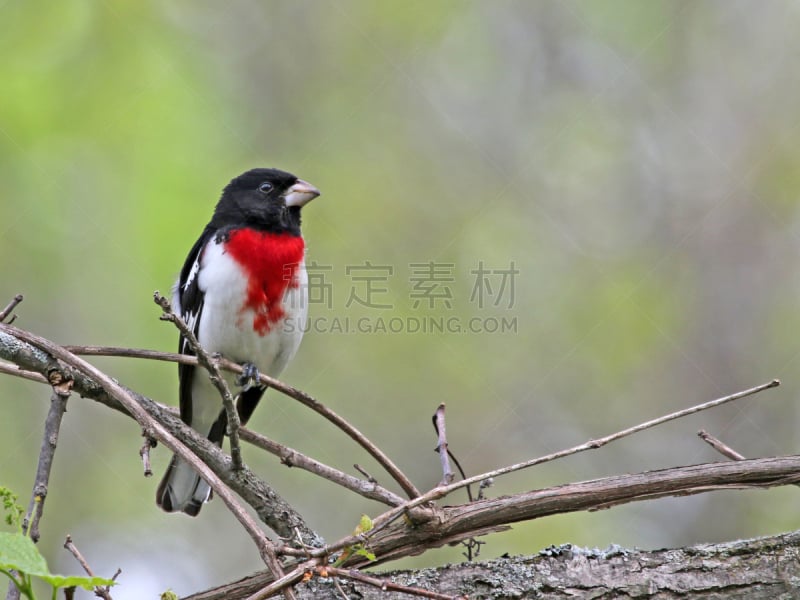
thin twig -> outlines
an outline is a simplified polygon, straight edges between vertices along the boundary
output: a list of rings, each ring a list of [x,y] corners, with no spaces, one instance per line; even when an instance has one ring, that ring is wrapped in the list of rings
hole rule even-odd
[[[373,529],[360,536],[350,535],[324,548],[313,552],[313,556],[333,553],[355,543],[363,543],[363,537],[371,537],[411,509],[446,496],[456,490],[468,485],[558,459],[585,451],[599,448],[611,442],[667,422],[749,396],[780,385],[780,381],[776,379],[764,384],[704,403],[683,409],[594,440],[560,451],[537,458],[480,474],[448,485],[435,488],[426,493],[384,513],[373,519]]]
[[[4,309],[0,310],[0,323],[6,320],[13,310],[18,305],[22,302],[24,298],[22,294],[17,294],[8,304]]]
[[[316,566],[317,560],[312,560],[297,566],[290,572],[280,577],[276,577],[271,583],[244,600],[264,600],[269,597],[294,585],[302,580],[306,572]]]
[[[492,478],[579,453],[588,450],[598,449],[612,442],[661,424],[737,400],[780,385],[780,381],[776,379],[764,384],[727,396],[703,403],[650,420],[601,438],[594,439],[580,445],[534,459],[501,468],[471,477],[444,487],[432,490],[425,495],[429,500],[442,497],[457,489],[488,478]],[[423,498],[418,498],[405,504],[409,507],[418,505],[424,502]]]
[[[378,485],[373,481],[359,479],[307,456],[287,446],[283,445],[244,427],[240,429],[241,440],[250,443],[280,458],[282,463],[290,467],[297,467],[315,474],[367,498],[381,502],[389,506],[397,506],[403,503],[403,499],[396,494]]]
[[[49,410],[45,422],[44,430],[32,494],[27,513],[23,523],[23,529],[35,543],[40,539],[39,523],[43,514],[45,501],[48,493],[49,480],[57,444],[62,419],[65,412],[69,394],[70,382],[54,381]]]
[[[378,483],[377,479],[373,476],[361,466],[356,463],[352,466],[371,483],[377,485]]]
[[[149,349],[112,346],[82,345],[64,345],[63,348],[76,355],[83,356],[101,356],[131,358],[143,359],[177,363],[195,366],[199,364],[196,356],[186,354],[158,351]]]
[[[173,311],[169,300],[157,291],[154,294],[154,301],[163,310],[162,320],[170,321],[177,327],[181,334],[187,341],[191,349],[197,357],[200,364],[208,373],[212,383],[220,393],[227,418],[227,429],[230,445],[230,452],[234,470],[242,470],[243,464],[239,439],[240,419],[235,405],[233,396],[216,362],[201,345],[192,331],[181,317]]]
[[[348,435],[374,458],[400,486],[409,498],[419,497],[420,493],[406,475],[374,444],[362,433],[343,418],[308,394],[278,380],[261,373],[259,382],[297,401],[321,415]],[[90,346],[71,345],[63,347],[75,355],[107,356],[116,356],[166,361],[190,365],[200,365],[197,357],[187,355],[149,350],[101,346]],[[223,357],[215,362],[220,368],[238,374],[242,374],[242,366]]]
[[[327,465],[296,450],[273,441],[243,426],[239,431],[241,440],[280,457],[285,464],[311,472],[363,496],[390,506],[400,505],[403,501],[401,497],[379,485],[376,480],[358,465],[353,465],[367,480],[366,482]],[[0,361],[0,373],[6,374],[30,380],[39,383],[47,383],[47,379],[38,373],[21,369],[15,365]],[[186,364],[197,364],[197,359],[193,356],[157,352],[153,352],[152,359],[173,362],[172,358],[187,358]],[[149,449],[155,446],[153,439],[145,440],[139,452],[145,471],[145,476],[153,475],[151,470],[148,474]],[[128,350],[131,354],[95,354],[107,356],[129,356],[139,358],[146,358],[139,352],[152,352],[121,348],[112,348],[115,350]],[[87,346],[64,346],[67,351],[71,348],[85,349]],[[105,351],[112,347],[97,347]]]
[[[282,569],[275,555],[274,546],[257,524],[219,477],[182,442],[175,437],[158,421],[153,418],[134,398],[131,392],[91,364],[70,353],[54,342],[30,332],[8,325],[0,324],[0,330],[39,349],[89,377],[104,389],[107,394],[121,404],[130,415],[143,427],[152,432],[154,437],[192,466],[220,497],[235,517],[239,521],[256,544],[264,561],[277,578],[282,574]]]
[[[89,577],[95,577],[95,574],[88,563],[74,544],[70,535],[67,534],[64,546],[76,559]],[[97,596],[102,598],[105,600],[112,600],[108,587],[104,586],[96,586],[94,589]],[[119,568],[111,580],[115,580],[121,572]]]
[[[745,456],[737,452],[709,433],[704,430],[700,430],[697,435],[721,454],[730,459],[737,461],[746,460]]]
[[[407,594],[438,600],[466,600],[466,596],[455,596],[443,594],[417,587],[407,586],[396,583],[388,579],[383,579],[365,574],[355,569],[346,569],[335,567],[320,566],[315,570],[317,574],[322,577],[332,576],[346,578],[376,587],[384,591],[388,590],[401,592]]]
[[[478,494],[476,500],[480,500],[484,499],[484,494],[486,489],[490,488],[494,483],[493,478],[489,478],[481,481],[479,485]]]
[[[279,391],[318,413],[343,431],[372,456],[395,480],[410,498],[417,498],[421,494],[409,479],[389,458],[383,451],[355,427],[332,410],[318,401],[308,394],[262,373],[260,373],[260,382]],[[242,367],[223,357],[219,363],[235,372],[242,373]]]
[[[150,478],[153,474],[150,459],[150,449],[156,447],[157,443],[155,439],[153,438],[151,433],[143,429],[142,434],[144,441],[139,451],[139,454],[142,460],[144,476]]]
[[[446,485],[453,482],[454,476],[450,465],[447,439],[446,434],[445,411],[445,403],[440,403],[432,418],[433,425],[438,437],[438,442],[435,450],[439,453],[442,469],[443,477],[439,485]]]
[[[0,360],[0,373],[6,374],[18,377],[39,383],[47,384],[48,382],[44,376],[36,372],[26,370],[22,369],[15,365]]]

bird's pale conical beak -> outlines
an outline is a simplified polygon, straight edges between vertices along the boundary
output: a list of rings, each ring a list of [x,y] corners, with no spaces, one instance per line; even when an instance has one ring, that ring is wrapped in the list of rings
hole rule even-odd
[[[288,189],[284,195],[286,205],[290,207],[292,206],[301,207],[320,195],[320,191],[314,186],[309,183],[302,180],[297,180],[297,182]]]

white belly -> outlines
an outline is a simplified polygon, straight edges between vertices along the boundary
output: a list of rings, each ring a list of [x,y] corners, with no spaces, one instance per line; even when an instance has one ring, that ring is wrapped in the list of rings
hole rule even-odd
[[[254,329],[255,310],[243,306],[247,291],[246,278],[243,269],[223,250],[221,245],[211,242],[204,252],[198,283],[205,296],[201,319],[199,326],[199,341],[207,351],[220,353],[227,358],[240,363],[251,362],[263,373],[276,378],[296,353],[302,339],[307,313],[307,275],[303,261],[296,270],[297,285],[287,287],[282,304],[284,316],[270,325],[269,330],[263,335]]]

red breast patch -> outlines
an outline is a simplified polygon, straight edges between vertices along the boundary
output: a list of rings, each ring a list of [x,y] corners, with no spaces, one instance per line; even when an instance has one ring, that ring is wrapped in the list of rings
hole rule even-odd
[[[304,241],[302,237],[285,234],[268,233],[245,228],[230,232],[224,249],[243,267],[248,278],[248,284],[245,301],[240,310],[250,309],[254,310],[253,329],[262,336],[269,332],[272,324],[285,316],[282,303],[286,289],[299,287],[296,272],[304,255]]]

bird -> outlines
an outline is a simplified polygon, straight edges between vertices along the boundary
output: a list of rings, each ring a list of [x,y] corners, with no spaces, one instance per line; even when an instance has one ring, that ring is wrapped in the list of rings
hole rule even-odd
[[[274,168],[254,168],[232,179],[223,190],[209,222],[187,256],[172,294],[172,310],[181,316],[206,351],[219,354],[242,365],[242,376],[224,375],[231,390],[239,389],[235,404],[242,424],[248,421],[266,389],[259,381],[259,372],[276,378],[296,354],[302,338],[307,314],[308,279],[305,267],[305,242],[300,229],[302,207],[321,194],[316,187],[290,173]],[[221,447],[227,426],[227,418],[219,393],[203,370],[195,365],[179,364],[179,406],[182,421]],[[189,464],[174,455],[157,490],[156,501],[163,510],[196,516],[211,496],[211,488]],[[185,336],[180,335],[179,353],[194,355]]]

